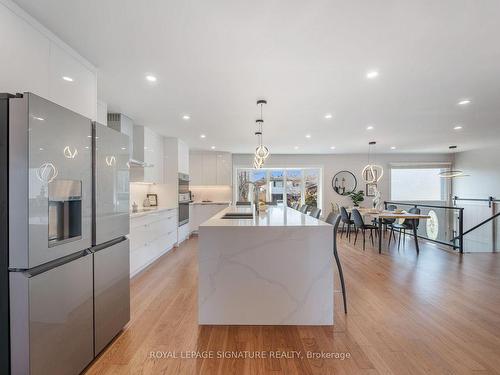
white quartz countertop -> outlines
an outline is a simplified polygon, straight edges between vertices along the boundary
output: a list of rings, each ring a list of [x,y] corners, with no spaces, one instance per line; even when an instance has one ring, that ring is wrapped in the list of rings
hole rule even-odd
[[[228,205],[232,202],[228,201],[195,201],[190,203],[192,205]]]
[[[157,207],[147,207],[141,208],[136,212],[132,212],[132,209],[130,212],[130,218],[135,218],[157,212],[169,210],[174,210],[178,208],[176,207],[161,206]]]
[[[309,226],[313,227],[322,226],[330,226],[330,224],[307,215],[288,207],[273,206],[269,206],[266,212],[255,213],[253,207],[243,206],[231,206],[221,211],[199,226],[204,227],[258,227],[267,226],[286,227]],[[253,213],[253,218],[249,219],[223,219],[222,217],[228,212]]]

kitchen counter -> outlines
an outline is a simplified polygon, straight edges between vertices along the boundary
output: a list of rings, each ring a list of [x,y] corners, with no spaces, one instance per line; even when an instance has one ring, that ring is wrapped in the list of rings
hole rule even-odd
[[[153,213],[169,210],[177,210],[177,207],[168,207],[160,206],[158,207],[151,207],[139,209],[137,212],[132,212],[132,210],[130,210],[130,218],[135,218],[139,217]]]
[[[200,225],[201,227],[206,226],[241,227],[256,226],[273,226],[282,227],[305,226],[326,226],[331,227],[330,224],[302,213],[297,210],[291,208],[276,206],[268,206],[267,211],[256,213],[253,207],[247,206],[230,206]],[[253,219],[223,219],[222,217],[227,213],[239,213],[253,213]]]
[[[198,288],[199,324],[226,325],[332,325],[334,317],[333,310],[333,226],[289,208],[271,206],[268,211],[250,219],[221,219],[226,212],[252,212],[250,207],[232,206],[223,210],[202,224],[199,229],[198,252],[199,274]]]
[[[189,203],[192,205],[229,205],[232,203],[229,201],[209,201],[211,202],[205,201],[196,201]]]

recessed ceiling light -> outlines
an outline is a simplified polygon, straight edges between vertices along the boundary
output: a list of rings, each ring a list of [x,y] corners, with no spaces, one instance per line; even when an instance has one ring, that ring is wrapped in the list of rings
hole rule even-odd
[[[297,150],[300,148],[298,146],[294,146],[294,149]]]
[[[311,138],[311,135],[310,134],[306,134],[305,137],[309,139]]]
[[[121,147],[121,150],[126,150],[126,147]]]
[[[44,118],[33,116],[34,119],[40,121],[44,121]]]
[[[45,150],[41,147],[38,149],[41,151]]]
[[[395,150],[396,148],[396,146],[391,146],[391,150]]]
[[[326,119],[330,119],[334,116],[330,113],[328,113],[324,115],[324,118]]]
[[[200,137],[201,138],[206,138],[206,135],[205,134],[201,134]]]
[[[74,80],[74,79],[68,76],[63,76],[62,79],[69,82],[73,82]]]
[[[190,115],[186,114],[182,116],[182,119],[185,120],[189,120],[191,118]]]
[[[467,99],[464,99],[460,101],[459,100],[458,105],[466,105],[471,103],[471,100]]]
[[[157,80],[157,78],[155,76],[151,75],[146,75],[145,79],[150,82],[156,82]]]
[[[374,128],[374,126],[373,125],[369,125],[369,127],[368,125],[366,129],[369,130],[373,130]]]
[[[367,72],[366,77],[366,78],[370,79],[374,79],[374,78],[378,77],[379,73],[378,71],[374,70]]]
[[[330,149],[333,150],[337,147],[334,146],[331,146]]]
[[[461,130],[463,127],[459,125],[456,126],[452,129],[457,130]]]
[[[211,149],[214,150],[216,149],[216,146],[211,146]]]

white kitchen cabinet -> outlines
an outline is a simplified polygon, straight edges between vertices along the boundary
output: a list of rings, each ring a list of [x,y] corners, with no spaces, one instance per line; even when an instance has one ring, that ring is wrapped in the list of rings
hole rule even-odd
[[[202,159],[202,185],[216,185],[217,183],[216,176],[217,178],[217,158],[215,152],[205,153]]]
[[[194,151],[189,154],[190,162],[190,184],[194,186],[201,186],[232,185],[232,156],[230,152]]]
[[[232,154],[225,152],[220,152],[222,153],[217,153],[217,157],[216,162],[217,163],[216,170],[216,185],[232,185]]]
[[[96,75],[71,56],[65,51],[51,42],[49,64],[49,99],[60,105],[65,107],[92,119],[96,119],[97,113],[97,103],[96,96],[97,88]],[[72,82],[65,81],[62,77],[68,77],[72,79]]]
[[[131,217],[130,222],[130,232],[129,236],[130,244],[130,277],[132,277],[174,247],[177,242],[177,209],[174,208],[145,214],[137,217]]]
[[[97,114],[97,75],[95,67],[78,54],[51,32],[11,1],[0,2],[0,28],[1,42],[0,65],[2,72],[0,79],[1,91],[13,93],[31,92],[94,120]],[[64,80],[63,76],[73,78],[72,82]]]
[[[144,182],[160,183],[159,184],[163,183],[163,137],[145,126],[144,129],[144,161],[148,166],[144,168]]]
[[[198,152],[191,152],[189,155],[189,159],[190,181],[190,185],[196,186],[203,185],[203,181],[202,172],[203,168],[202,166],[203,154]]]
[[[190,172],[189,155],[189,148],[187,144],[181,140],[178,140],[178,173],[188,174],[188,176]]]
[[[132,164],[130,178],[132,182],[143,182],[160,184],[164,183],[164,152],[163,137],[152,130],[150,128],[138,125],[134,125],[133,132],[133,159],[137,161],[144,162],[146,166],[139,166]]]

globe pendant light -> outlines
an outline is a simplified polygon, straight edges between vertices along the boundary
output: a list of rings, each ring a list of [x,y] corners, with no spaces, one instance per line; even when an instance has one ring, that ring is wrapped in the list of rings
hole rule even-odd
[[[372,163],[371,156],[371,148],[376,146],[376,142],[374,141],[369,142],[368,155],[368,164],[363,168],[362,173],[362,177],[365,183],[369,184],[371,183],[375,183],[379,182],[382,178],[384,172],[382,166]]]

